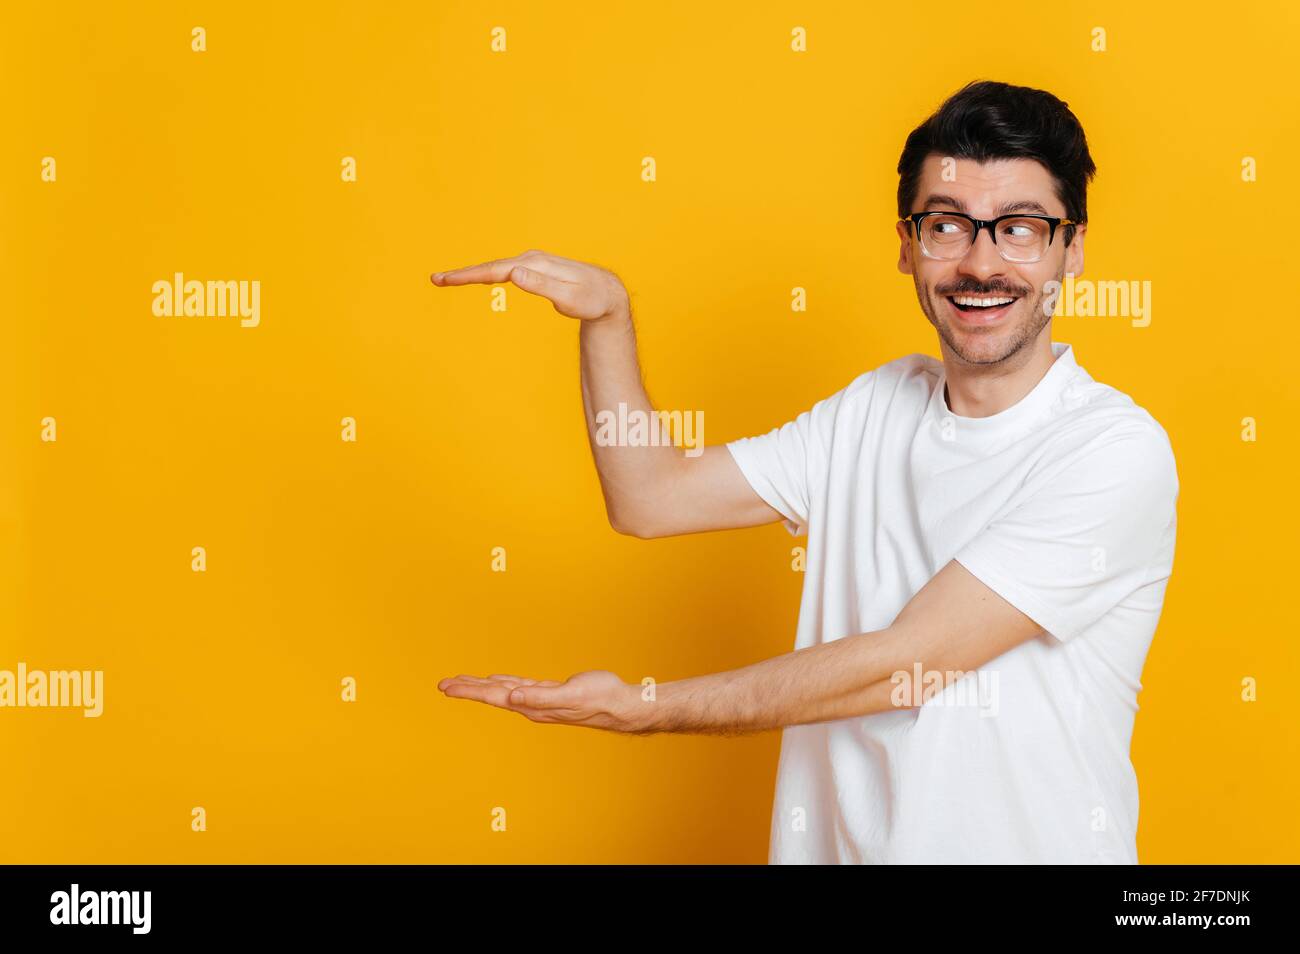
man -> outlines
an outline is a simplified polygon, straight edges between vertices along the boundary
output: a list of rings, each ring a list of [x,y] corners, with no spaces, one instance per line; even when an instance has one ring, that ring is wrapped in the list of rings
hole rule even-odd
[[[1091,379],[1067,344],[1051,342],[1051,313],[1064,273],[1082,274],[1087,182],[1096,173],[1081,126],[1063,102],[1043,91],[983,81],[963,88],[908,137],[899,164],[899,270],[913,277],[920,307],[938,333],[942,362],[916,353],[882,365],[768,434],[710,447],[692,460],[671,446],[592,446],[611,524],[620,532],[648,538],[784,521],[793,532],[808,532],[807,563],[795,652],[737,670],[662,684],[650,699],[606,670],[581,673],[561,683],[500,674],[442,680],[444,693],[514,710],[531,719],[627,732],[739,732],[784,729],[769,849],[772,863],[1136,863],[1137,784],[1129,749],[1142,667],[1155,630],[1173,561],[1178,481],[1170,444],[1161,426],[1126,395]],[[535,251],[433,276],[436,286],[510,281],[580,321],[581,377],[589,434],[601,409],[651,409],[640,379],[628,295],[617,278],[601,268]]]

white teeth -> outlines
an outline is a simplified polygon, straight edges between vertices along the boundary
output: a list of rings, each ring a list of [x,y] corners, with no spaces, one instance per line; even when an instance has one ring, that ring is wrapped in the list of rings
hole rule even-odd
[[[957,305],[980,307],[995,307],[1010,303],[1016,299],[1008,297],[993,298],[968,296],[953,296],[953,300]]]

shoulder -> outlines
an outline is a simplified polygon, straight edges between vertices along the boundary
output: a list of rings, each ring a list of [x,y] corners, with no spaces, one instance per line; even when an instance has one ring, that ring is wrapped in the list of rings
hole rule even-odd
[[[1117,476],[1134,482],[1145,481],[1161,484],[1176,496],[1178,485],[1175,455],[1168,433],[1155,417],[1124,391],[1095,380],[1081,367],[1063,391],[1059,410],[1049,443],[1051,457],[1077,466],[1084,459],[1096,467],[1111,470]]]
[[[874,403],[890,402],[902,396],[911,396],[923,402],[927,400],[942,373],[942,363],[937,359],[919,352],[896,358],[858,376],[836,395],[839,407],[864,410]]]

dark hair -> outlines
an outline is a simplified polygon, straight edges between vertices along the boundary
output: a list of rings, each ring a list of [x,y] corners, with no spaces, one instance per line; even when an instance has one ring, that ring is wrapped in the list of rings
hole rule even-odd
[[[1024,158],[1039,161],[1053,175],[1057,195],[1066,208],[1066,217],[1082,223],[1087,221],[1086,192],[1088,181],[1094,177],[1097,169],[1090,155],[1083,128],[1066,103],[1044,90],[990,81],[971,82],[946,100],[937,111],[909,134],[899,161],[898,209],[900,218],[908,216],[917,191],[922,165],[930,154],[981,161],[1009,158]],[[1074,229],[1066,226],[1063,238],[1067,246],[1072,238]]]

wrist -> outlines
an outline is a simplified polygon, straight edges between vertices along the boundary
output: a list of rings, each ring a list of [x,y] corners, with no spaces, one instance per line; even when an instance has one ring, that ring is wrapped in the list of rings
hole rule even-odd
[[[652,693],[648,697],[646,685],[631,685],[634,694],[634,732],[641,734],[651,734],[660,732],[671,731],[670,706],[676,692],[677,683],[654,683]]]
[[[631,317],[630,302],[625,298],[600,317],[588,320],[583,323],[585,327],[617,327],[631,324]]]

